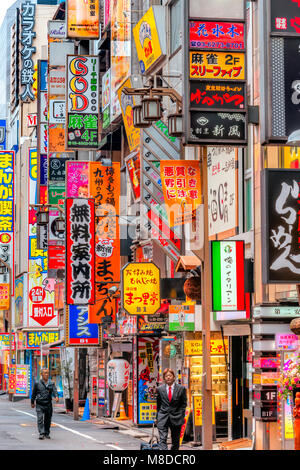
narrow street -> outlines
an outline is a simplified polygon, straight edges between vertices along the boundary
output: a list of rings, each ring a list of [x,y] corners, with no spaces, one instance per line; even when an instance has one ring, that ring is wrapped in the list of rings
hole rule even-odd
[[[0,397],[0,450],[107,450],[138,450],[140,447],[140,440],[115,430],[103,429],[89,421],[82,422],[73,420],[72,416],[67,415],[60,413],[54,411],[52,420],[51,435],[51,439],[39,440],[36,423],[36,411],[30,407],[29,401],[9,402],[6,394]]]

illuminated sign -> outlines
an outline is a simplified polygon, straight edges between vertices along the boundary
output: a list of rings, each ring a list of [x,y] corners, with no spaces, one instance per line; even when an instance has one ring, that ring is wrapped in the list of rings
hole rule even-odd
[[[210,49],[232,49],[236,50],[245,48],[244,27],[244,23],[221,22],[197,21],[191,20],[189,23],[189,34],[190,48],[203,49],[205,48]]]

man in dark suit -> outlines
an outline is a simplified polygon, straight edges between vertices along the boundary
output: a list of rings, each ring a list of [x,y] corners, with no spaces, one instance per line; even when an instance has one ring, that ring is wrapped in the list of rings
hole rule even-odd
[[[179,450],[180,434],[181,427],[184,423],[185,412],[187,404],[186,388],[175,383],[175,374],[172,369],[166,368],[163,373],[164,384],[157,388],[157,426],[159,433],[159,446],[161,450],[168,450],[167,443],[168,429],[170,428],[171,432],[172,444],[171,450]]]

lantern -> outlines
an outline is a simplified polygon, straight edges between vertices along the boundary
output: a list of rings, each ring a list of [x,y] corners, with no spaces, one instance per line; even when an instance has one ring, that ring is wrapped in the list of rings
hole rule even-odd
[[[186,280],[183,287],[184,292],[189,299],[194,300],[201,300],[201,278],[200,276],[198,277],[191,277],[187,279]]]
[[[168,117],[168,121],[169,135],[175,137],[181,137],[183,132],[183,121],[182,114],[178,113],[174,113],[176,114],[170,114]]]
[[[133,109],[133,124],[135,128],[143,128],[150,127],[151,123],[152,122],[146,121],[143,119],[142,110],[142,105],[135,105],[137,106],[133,106],[132,111]]]
[[[111,360],[107,363],[107,381],[109,386],[112,390],[117,392],[121,392],[127,389],[129,383],[130,371],[130,364],[124,359],[119,358]]]
[[[162,115],[161,100],[162,99],[153,97],[149,96],[151,97],[146,97],[142,99],[142,111],[143,119],[146,121],[158,121],[161,117]]]
[[[48,224],[49,222],[49,212],[44,210],[40,210],[42,211],[37,212],[37,225],[42,226],[44,226]]]

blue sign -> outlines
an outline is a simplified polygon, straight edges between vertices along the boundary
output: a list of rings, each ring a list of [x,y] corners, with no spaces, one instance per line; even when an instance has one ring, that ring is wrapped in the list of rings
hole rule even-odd
[[[69,305],[66,314],[66,327],[67,335],[66,341],[67,345],[72,346],[81,346],[86,347],[95,346],[99,346],[99,328],[98,324],[94,324],[88,323],[88,306],[74,305]]]
[[[6,150],[6,120],[0,120],[0,150]]]
[[[41,60],[40,69],[41,78],[40,83],[40,91],[47,91],[47,86],[48,66],[48,62],[45,60]]]
[[[48,173],[48,166],[47,155],[45,154],[41,154],[40,157],[40,184],[43,185],[47,185]]]

